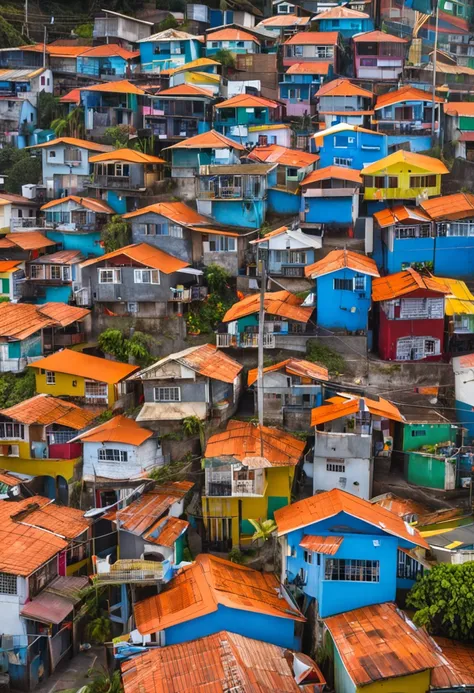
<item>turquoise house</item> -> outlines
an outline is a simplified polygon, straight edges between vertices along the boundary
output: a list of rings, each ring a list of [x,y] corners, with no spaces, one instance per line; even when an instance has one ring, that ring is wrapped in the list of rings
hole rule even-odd
[[[79,250],[62,250],[55,253],[43,255],[28,263],[26,271],[27,279],[23,288],[23,298],[29,302],[37,304],[50,303],[67,303],[78,297],[73,294],[73,285],[80,282],[80,264],[85,258]]]
[[[239,94],[214,106],[214,128],[219,132],[240,142],[246,142],[249,132],[249,127],[270,125],[280,122],[281,108],[278,103],[265,98],[248,94]]]
[[[90,48],[80,55],[77,59],[77,70],[78,74],[96,77],[103,79],[125,78],[130,76],[138,64],[139,52],[135,51],[129,51],[117,44],[105,44]]]
[[[210,130],[175,144],[162,150],[171,153],[171,178],[192,178],[198,173],[200,165],[220,165],[239,164],[241,155],[246,151],[244,146],[214,130]]]
[[[160,72],[167,69],[179,67],[200,58],[202,54],[202,42],[197,36],[178,29],[167,29],[139,41],[140,59],[141,72]]]
[[[333,73],[333,65],[329,62],[302,62],[291,65],[282,76],[282,81],[279,82],[279,99],[286,104],[286,116],[302,116],[305,112],[311,115],[315,115],[316,111],[316,107],[315,94],[323,83],[332,79]]]
[[[374,28],[374,21],[368,14],[345,6],[337,6],[319,13],[314,17],[314,21],[319,23],[319,30],[323,32],[336,31],[340,33],[343,38],[347,40],[352,38],[355,34],[363,32],[372,31]]]
[[[405,551],[422,558],[429,546],[416,529],[410,528],[401,518],[387,510],[340,489],[332,489],[275,511],[275,519],[281,550],[281,573],[294,597],[304,595],[309,602],[316,601],[319,617],[323,618],[353,609],[394,600],[399,582],[408,579],[415,580],[418,573],[422,573],[424,567],[415,559],[410,571],[405,570]]]

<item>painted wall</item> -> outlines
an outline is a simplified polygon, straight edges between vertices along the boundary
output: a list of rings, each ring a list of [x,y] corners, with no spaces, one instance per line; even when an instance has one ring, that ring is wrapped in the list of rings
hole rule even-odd
[[[313,485],[313,492],[331,490],[336,487],[366,500],[372,498],[372,478],[373,472],[372,449],[372,435],[367,435],[344,433],[327,433],[315,431]],[[327,469],[328,461],[335,458],[342,459],[345,467],[343,472],[331,471]]]
[[[455,442],[457,435],[457,427],[449,423],[441,424],[401,424],[403,429],[402,438],[402,451],[416,450],[426,445],[434,445],[440,443],[444,443],[448,441]]]
[[[292,214],[297,215],[300,209],[301,203],[301,195],[290,192],[286,192],[275,189],[268,189],[268,211],[276,214],[285,215]]]
[[[414,200],[426,191],[429,197],[440,195],[441,191],[441,174],[435,174],[436,184],[434,187],[410,187],[410,176],[417,176],[432,175],[430,171],[403,162],[382,168],[379,175],[390,176],[398,176],[398,187],[394,188],[385,188],[365,187],[364,196],[364,200]]]
[[[196,40],[185,40],[181,41],[159,42],[151,41],[147,41],[139,43],[141,70],[145,72],[160,72],[160,70],[181,66],[200,57],[202,53],[202,45],[200,41]],[[160,52],[156,54],[155,47],[160,47]]]
[[[148,213],[131,219],[132,233],[132,243],[146,243],[160,249],[173,256],[189,262],[192,262],[192,251],[191,232],[182,227],[183,238],[168,235],[169,233],[169,226],[173,223],[164,216],[153,213]],[[146,235],[143,228],[143,224],[162,224],[162,235]]]
[[[369,164],[377,161],[386,156],[388,152],[387,137],[380,133],[371,133],[347,130],[333,135],[328,135],[321,138],[322,142],[322,146],[316,146],[316,141],[312,137],[312,151],[317,151],[320,157],[319,168],[330,166],[336,164],[335,159],[346,159],[350,160],[350,168],[360,170]]]
[[[454,474],[454,467],[450,462],[446,462],[444,456],[442,458],[430,455],[426,455],[414,452],[411,452],[406,455],[406,477],[408,482],[420,486],[431,488],[444,490],[448,488],[450,479]],[[453,469],[446,468],[449,464]]]
[[[104,254],[105,250],[100,244],[100,233],[87,233],[55,231],[48,230],[45,235],[50,239],[61,245],[64,250],[79,250],[85,257],[92,256],[100,256]]]
[[[316,279],[317,324],[328,329],[345,329],[351,332],[362,330],[366,331],[368,326],[368,314],[371,307],[371,277],[365,275],[365,291],[347,291],[334,288],[334,279],[353,279],[357,274],[351,269],[343,269]]]
[[[41,149],[42,161],[42,171],[43,179],[51,179],[56,175],[89,176],[90,172],[89,155],[93,156],[97,152],[90,152],[87,149],[67,146],[63,144],[46,147]],[[79,149],[81,160],[80,162],[74,162],[73,168],[65,164],[64,161],[65,150],[72,149]]]
[[[324,19],[319,21],[319,30],[324,32],[327,31],[338,31],[343,38],[351,38],[357,33],[372,31],[374,28],[374,24],[372,18],[351,18],[342,18],[340,19]]]
[[[163,456],[155,438],[151,438],[139,446],[115,442],[99,443],[85,441],[83,445],[83,477],[103,477],[109,479],[125,480],[138,477],[148,470],[163,464]],[[127,462],[109,461],[98,460],[98,449],[111,449],[127,452]]]
[[[79,397],[81,398],[85,396],[85,386],[83,377],[56,372],[55,385],[48,385],[46,382],[46,373],[42,374],[40,368],[34,368],[36,381],[36,390],[38,394],[41,393],[49,394],[60,397],[62,396]],[[116,399],[115,384],[108,384],[108,406],[114,405]]]
[[[69,459],[45,459],[31,458],[28,453],[24,458],[21,452],[21,457],[16,457],[0,456],[0,461],[2,468],[8,471],[35,476],[44,476],[53,478],[62,477],[67,481],[71,480],[74,475],[74,468],[81,460],[81,458]]]
[[[208,40],[206,43],[206,56],[211,57],[216,54],[220,50],[225,49],[230,51],[235,54],[252,54],[260,52],[260,45],[252,41],[236,41],[226,40],[212,41],[212,33]]]
[[[426,152],[431,148],[432,136],[422,136],[416,135],[404,134],[402,135],[388,135],[387,137],[389,150],[394,151],[398,149],[400,144],[408,142],[410,151],[415,152]]]
[[[247,202],[240,200],[233,201],[227,200],[212,200],[211,205],[210,216],[217,222],[231,226],[238,226],[248,228],[259,228],[265,220],[267,207],[267,200],[252,200]],[[209,206],[200,204],[203,201],[197,200],[197,208],[199,213],[206,214]]]
[[[322,223],[351,225],[354,223],[355,199],[352,195],[345,197],[303,197],[302,201],[302,205],[305,210],[304,221],[311,223]]]

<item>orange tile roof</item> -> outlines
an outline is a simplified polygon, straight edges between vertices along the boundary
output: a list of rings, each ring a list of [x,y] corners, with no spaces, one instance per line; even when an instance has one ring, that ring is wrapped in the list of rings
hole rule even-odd
[[[164,159],[140,152],[141,151],[125,148],[117,149],[90,157],[89,162],[92,163],[108,162],[121,161],[130,163],[149,164],[158,164],[165,163]]]
[[[295,34],[285,41],[283,45],[337,45],[339,38],[339,34],[337,31],[329,32],[303,31]]]
[[[321,181],[333,178],[339,180],[351,181],[357,184],[362,184],[362,179],[360,173],[360,171],[339,166],[331,165],[311,172],[307,177],[300,182],[301,187]],[[348,195],[350,194],[350,190],[348,188]]]
[[[289,601],[279,595],[280,583],[272,573],[262,573],[247,567],[207,554],[200,554],[192,564],[181,569],[173,579],[166,585],[161,593],[134,605],[134,614],[138,631],[143,635],[157,632],[175,625],[216,612],[219,605],[234,609],[304,622],[305,618]]]
[[[401,518],[382,507],[376,506],[365,500],[340,489],[332,489],[297,502],[275,511],[275,519],[278,529],[278,537],[290,532],[336,516],[342,512],[363,521],[384,531],[421,547],[428,548],[427,542],[420,534],[418,530],[407,525]]]
[[[390,105],[402,102],[411,101],[421,101],[432,102],[433,97],[431,92],[409,86],[406,86],[399,89],[387,93],[377,97],[374,109],[377,110]],[[444,99],[435,95],[435,101],[438,103],[443,103]]]
[[[15,476],[4,469],[0,469],[0,484],[7,485],[5,486],[13,487],[18,485],[22,482],[20,478]]]
[[[96,416],[96,412],[82,408],[70,402],[45,394],[40,394],[35,396],[6,409],[0,410],[2,415],[27,425],[33,424],[48,425],[55,423],[77,430],[81,430],[87,426]]]
[[[433,689],[462,689],[474,687],[474,647],[472,644],[449,639],[442,637],[434,637],[434,641],[441,649],[440,663],[433,671],[431,677],[431,685]]]
[[[123,257],[138,263],[144,266],[159,270],[165,274],[170,274],[186,267],[189,267],[189,263],[181,260],[159,249],[144,243],[139,243],[126,246],[96,258],[92,258],[82,263],[80,267],[85,267],[106,261],[110,259]]]
[[[309,62],[296,63],[288,67],[285,74],[319,74],[326,75],[328,74],[331,63],[327,62]]]
[[[34,145],[30,148],[47,148],[63,144],[85,149],[92,151],[103,152],[109,151],[111,149],[110,145],[102,145],[91,141],[70,137],[60,137],[50,140],[41,144]]]
[[[5,273],[13,270],[17,268],[22,262],[23,261],[0,260],[0,273]]]
[[[243,365],[236,361],[210,343],[189,349],[176,355],[170,355],[170,358],[175,358],[188,367],[204,376],[228,383],[233,383],[235,379],[243,369]]]
[[[339,393],[339,395],[328,399],[325,404],[315,408],[312,411],[311,425],[315,426],[341,418],[358,412],[363,404],[371,414],[396,421],[405,422],[404,418],[396,406],[387,400],[380,398],[377,400],[373,400],[366,397],[361,397],[354,395]]]
[[[274,101],[261,97],[248,94],[240,94],[234,96],[229,99],[219,103],[214,106],[217,109],[235,107],[237,108],[242,107],[266,107],[272,109],[278,108],[279,104]]]
[[[54,325],[54,321],[39,312],[36,305],[30,304],[4,302],[0,304],[0,336],[4,342],[6,338],[16,340],[22,340],[44,328],[49,327]]]
[[[128,219],[134,218],[144,214],[153,213],[163,216],[173,221],[178,224],[189,225],[209,224],[210,220],[197,212],[183,202],[177,201],[167,201],[150,205],[136,210],[123,215],[123,218]]]
[[[261,43],[254,35],[240,29],[230,28],[225,28],[223,29],[209,32],[206,38],[206,42],[215,41],[251,41],[257,44]]]
[[[37,250],[56,245],[56,242],[49,240],[48,238],[38,231],[24,231],[22,232],[10,233],[5,236],[0,238],[0,248],[10,248],[17,247],[23,250]]]
[[[177,539],[188,529],[190,523],[184,520],[169,515],[161,519],[150,528],[143,536],[146,542],[161,546],[164,546],[172,548]]]
[[[53,44],[46,45],[46,53],[54,57],[61,57],[68,58],[77,57],[87,49],[87,47],[74,45],[60,45],[55,43]],[[37,43],[35,44],[21,46],[20,49],[26,51],[43,53],[45,47],[43,43]]]
[[[189,228],[195,232],[206,234],[210,234],[217,235],[239,238],[241,234],[233,232],[223,231],[219,229],[203,227],[199,226],[197,227],[193,226]]]
[[[248,157],[249,159],[262,162],[273,163],[277,162],[277,164],[294,167],[305,167],[315,163],[320,159],[319,155],[288,148],[277,144],[270,145],[254,148],[250,153]]]
[[[215,98],[213,92],[207,89],[189,84],[181,84],[160,91],[158,94],[158,98],[161,98],[163,96],[205,96],[211,99]]]
[[[291,358],[267,367],[263,369],[264,373],[284,370],[287,374],[300,376],[304,378],[308,378],[320,381],[325,381],[329,380],[328,369],[317,364],[301,359]],[[258,378],[258,369],[256,368],[248,371],[248,386],[254,385]]]
[[[122,415],[117,415],[104,423],[80,434],[75,440],[80,440],[84,442],[98,442],[103,443],[110,442],[114,442],[139,446],[154,435],[152,431],[140,427],[135,420]]]
[[[225,431],[211,436],[208,440],[204,455],[207,460],[224,456],[229,456],[249,467],[256,468],[290,466],[296,466],[301,458],[306,443],[286,432],[276,428],[256,425],[251,423],[234,420],[229,420]],[[262,448],[263,442],[263,461],[261,452]]]
[[[324,536],[304,535],[302,540],[300,541],[299,546],[305,549],[327,555],[335,555],[339,549],[345,537],[337,536]]]
[[[305,276],[313,279],[322,276],[347,268],[359,273],[365,274],[374,277],[380,277],[376,263],[373,259],[361,254],[348,250],[333,250],[326,256],[317,262],[305,267]]]
[[[374,95],[372,92],[362,88],[357,85],[352,83],[349,79],[340,79],[333,80],[321,86],[319,90],[315,93],[318,97],[330,95],[335,96],[360,96],[366,98],[372,99]]]
[[[41,211],[52,208],[58,205],[71,201],[91,211],[98,213],[115,214],[114,210],[104,201],[96,198],[90,198],[71,195],[66,197],[53,200],[45,204],[41,207]],[[90,163],[94,157],[89,158]],[[106,155],[103,154],[99,156]]]
[[[443,175],[449,173],[449,171],[443,162],[437,158],[409,151],[401,150],[397,150],[391,154],[367,166],[361,171],[361,175],[370,175],[378,173],[382,171],[388,171],[391,166],[401,164],[407,164],[416,167],[422,171],[426,171],[430,173]]]
[[[435,668],[439,664],[438,656],[424,639],[418,636],[417,630],[413,625],[409,626],[395,604],[386,602],[353,610],[324,619],[324,623],[329,630],[345,669],[356,688],[376,682],[401,677]]]
[[[470,368],[474,366],[474,354],[468,354],[460,357],[459,358],[459,366],[462,367]]]
[[[84,518],[84,511],[64,506],[57,505],[49,499],[39,496],[34,496],[22,501],[11,504],[9,509],[1,508],[0,513],[0,527],[7,516],[15,522],[24,522],[37,528],[46,530],[61,535],[66,539],[74,539],[87,530],[92,525],[92,520]]]
[[[80,89],[76,88],[69,91],[69,92],[64,95],[60,97],[59,101],[63,103],[74,103],[79,104],[81,100]]]
[[[468,193],[455,193],[455,194],[437,197],[430,200],[425,200],[420,202],[422,209],[434,220],[454,220],[474,217],[474,194]]]
[[[369,14],[355,10],[345,6],[337,6],[324,11],[318,13],[312,20],[317,21],[324,19],[354,19],[359,18],[364,19],[369,18]]]
[[[131,533],[140,536],[152,527],[171,506],[183,499],[190,489],[194,486],[194,482],[183,481],[178,482],[169,482],[158,486],[154,489],[146,492],[129,505],[120,510],[114,510],[104,516],[107,519],[115,521],[120,529]]]
[[[313,312],[313,308],[302,307],[303,300],[299,298],[290,292],[283,290],[284,291],[270,292],[265,293],[264,300],[265,312],[271,315],[277,315],[288,319],[306,323],[308,322]],[[226,313],[222,322],[230,322],[259,311],[259,306],[260,298],[258,294],[253,294],[234,304]]]
[[[451,116],[455,116],[474,117],[474,102],[462,101],[458,102],[449,102],[444,104],[444,114]]]
[[[110,384],[114,384],[119,382],[136,371],[138,367],[127,364],[74,351],[68,349],[64,349],[35,362],[30,367],[61,373],[72,375]]]
[[[390,300],[411,293],[420,289],[434,292],[442,294],[450,294],[451,290],[448,285],[433,281],[431,277],[422,275],[411,267],[404,271],[375,279],[372,283],[372,300],[376,302],[381,301]]]
[[[425,213],[419,208],[411,208],[403,205],[399,205],[392,208],[387,208],[377,212],[373,215],[377,222],[380,228],[385,228],[397,224],[419,224],[429,222],[431,219],[429,215]]]
[[[357,34],[353,36],[353,41],[357,43],[361,42],[378,43],[408,43],[407,39],[400,38],[394,35],[377,30]]]
[[[80,91],[92,91],[108,93],[135,94],[136,95],[146,95],[146,92],[141,89],[127,80],[122,80],[118,81],[106,82],[81,88]]]
[[[301,17],[297,15],[293,14],[280,14],[265,19],[260,22],[257,27],[268,27],[299,26],[305,26],[311,21],[311,17]]]
[[[289,231],[289,226],[282,226],[267,233],[263,236],[252,241],[249,242],[252,244],[259,244],[266,241],[271,238],[281,235]]]
[[[306,678],[308,690],[323,690],[324,678],[316,664],[305,655],[291,653],[289,657],[284,649],[272,644],[248,638],[231,632],[222,631],[201,638],[175,645],[151,649],[122,663],[121,668],[124,693],[221,693],[227,692],[270,693],[277,691],[288,693],[299,693],[306,688]]]
[[[101,57],[119,57],[126,61],[129,61],[140,56],[140,51],[129,51],[117,44],[104,44],[97,46],[87,49],[87,47],[81,55],[82,58]]]
[[[166,150],[179,149],[204,149],[208,148],[215,149],[235,149],[245,151],[245,146],[228,138],[214,130],[210,130],[210,131],[202,133],[190,138],[177,143],[166,148]]]
[[[35,306],[38,312],[54,321],[58,326],[65,327],[77,321],[81,321],[91,313],[89,309],[58,302],[49,302],[44,304],[40,304]]]

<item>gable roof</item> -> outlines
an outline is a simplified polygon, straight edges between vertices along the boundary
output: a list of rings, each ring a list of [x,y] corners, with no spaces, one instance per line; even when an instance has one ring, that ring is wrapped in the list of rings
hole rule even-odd
[[[301,359],[291,358],[267,367],[263,369],[263,373],[275,372],[282,370],[288,374],[318,380],[329,381],[328,369],[324,367],[312,362]],[[249,370],[248,376],[248,386],[254,385],[258,378],[258,368]]]
[[[73,195],[68,196],[50,201],[41,207],[41,211],[52,208],[58,205],[71,201],[91,211],[98,213],[115,214],[114,210],[103,200],[95,198],[82,197]],[[90,163],[94,157],[89,158]]]
[[[47,148],[63,144],[80,148],[86,149],[90,151],[105,152],[111,149],[111,145],[102,145],[92,141],[69,137],[59,137],[40,144],[33,145],[29,148]]]
[[[139,40],[137,43],[145,43],[150,41],[157,42],[161,41],[184,40],[198,40],[197,36],[175,28],[170,28],[165,30],[158,32],[152,35]]]
[[[425,212],[434,220],[454,220],[474,217],[474,194],[470,193],[459,193],[441,196],[428,200],[421,201],[420,205]]]
[[[163,96],[204,96],[211,99],[215,98],[213,92],[205,88],[189,84],[180,84],[160,91],[157,95],[157,98],[161,98]]]
[[[116,93],[140,95],[146,95],[146,92],[127,80],[117,80],[119,81],[106,82],[80,88],[80,91],[93,91],[107,93]]]
[[[307,16],[304,17],[293,14],[278,14],[260,21],[256,28],[263,27],[265,28],[270,27],[303,26],[305,26],[311,22],[311,18]]]
[[[40,249],[56,245],[56,242],[49,239],[40,232],[38,231],[21,231],[7,234],[0,238],[0,248],[13,248],[17,247],[23,250],[40,250]]]
[[[303,31],[295,34],[285,41],[283,45],[337,45],[339,38],[339,33],[336,31],[327,32],[307,31]]]
[[[316,146],[321,147],[324,145],[324,137],[329,136],[336,135],[341,132],[360,132],[383,138],[387,135],[384,133],[375,131],[347,123],[340,123],[320,130],[313,135],[312,136],[315,142]]]
[[[72,265],[82,261],[85,259],[80,250],[61,250],[50,254],[40,256],[29,262],[32,264],[61,264]]]
[[[408,164],[433,174],[446,174],[450,172],[441,160],[433,157],[405,150],[397,150],[391,154],[367,166],[361,171],[361,175],[371,175],[387,169],[391,166],[399,164]]]
[[[312,20],[317,21],[324,19],[369,19],[369,14],[355,10],[345,6],[337,6],[321,12],[316,15]]]
[[[207,554],[201,554],[196,557],[195,562],[181,569],[173,579],[166,585],[161,593],[134,605],[134,614],[138,631],[143,635],[155,632],[216,612],[219,606],[303,622],[305,618],[290,601],[276,577],[270,573],[262,573],[247,567]],[[279,596],[282,591],[284,596]]]
[[[333,80],[322,85],[316,93],[318,97],[330,95],[335,96],[360,96],[366,98],[372,99],[374,95],[373,92],[364,89],[353,83],[349,79],[342,78]]]
[[[228,138],[214,130],[210,130],[210,131],[202,133],[190,138],[184,140],[168,147],[163,150],[178,149],[204,149],[208,148],[215,149],[235,149],[245,151],[245,146]]]
[[[193,225],[210,224],[210,219],[201,215],[183,202],[177,201],[166,201],[143,207],[123,215],[123,218],[128,219],[138,217],[144,214],[153,213],[163,216],[173,221],[178,224],[186,225]]]
[[[413,292],[420,289],[434,292],[442,294],[449,294],[451,291],[448,285],[444,284],[440,280],[435,281],[429,276],[422,275],[412,268],[408,268],[407,270],[374,279],[372,283],[372,300],[376,302],[390,300]]]
[[[150,155],[136,150],[125,148],[113,150],[91,157],[88,161],[92,163],[121,161],[130,163],[151,164],[160,164],[165,162],[162,158]]]
[[[80,440],[84,442],[98,442],[102,443],[109,442],[114,442],[139,446],[154,435],[152,431],[140,427],[135,420],[122,415],[118,415],[113,417],[108,421],[78,435],[73,441]]]
[[[252,41],[257,44],[261,44],[256,36],[240,29],[232,28],[222,28],[224,29],[213,31],[206,36],[206,42],[215,41]]]
[[[390,105],[407,101],[421,101],[432,102],[433,98],[431,92],[416,88],[408,85],[394,91],[392,91],[377,97],[374,109],[377,110]],[[435,102],[439,103],[443,103],[444,99],[436,95],[435,96]]]
[[[16,340],[21,340],[46,327],[64,327],[76,321],[81,320],[89,314],[90,310],[62,303],[32,304],[4,302],[0,304],[0,337]]]
[[[356,272],[375,277],[379,277],[380,275],[375,261],[365,255],[343,249],[345,250],[333,250],[326,256],[317,262],[305,267],[305,276],[312,278],[320,277],[344,269],[350,269]]]
[[[474,117],[474,102],[463,101],[459,102],[448,102],[444,104],[444,114],[451,116],[455,116]]]
[[[326,400],[326,403],[311,410],[311,425],[316,426],[356,413],[365,407],[372,415],[400,422],[405,422],[404,418],[397,407],[392,403],[387,400],[380,397],[376,400],[364,396],[342,393],[338,393],[337,395]]]
[[[298,247],[304,247],[320,249],[322,246],[322,241],[321,237],[309,235],[298,229],[294,230],[285,226],[279,228],[269,232],[266,235],[251,241],[250,242],[251,245],[258,245],[269,241],[273,238],[277,237],[281,235],[285,235],[290,239],[297,241],[301,245]]]
[[[407,39],[400,38],[392,34],[383,32],[378,30],[374,30],[357,34],[352,37],[354,42],[359,43],[357,42],[382,43],[388,42],[395,43],[408,43]]]
[[[404,205],[398,205],[394,207],[384,209],[374,213],[373,215],[381,229],[397,224],[420,224],[429,222],[431,218],[419,208],[411,208]]]
[[[289,658],[285,649],[272,644],[248,638],[231,632],[223,631],[177,645],[151,649],[122,663],[121,668],[125,693],[174,693],[178,690],[182,693],[238,692],[267,693],[271,691],[284,691],[288,693],[301,693],[307,679],[312,683],[324,684],[324,679],[316,664],[306,655],[292,652]]]
[[[81,267],[87,267],[113,258],[117,258],[123,256],[141,264],[144,266],[159,270],[165,274],[171,274],[189,266],[189,263],[181,260],[159,249],[144,243],[139,243],[126,246],[96,258],[92,258],[81,263]]]
[[[60,103],[72,103],[79,104],[81,99],[81,94],[79,88],[74,88],[59,98]]]
[[[410,675],[435,668],[440,662],[432,642],[426,640],[418,634],[416,627],[399,611],[395,604],[387,602],[357,609],[326,618],[324,622],[330,632],[344,667],[356,688],[376,682]]]
[[[220,350],[211,344],[205,344],[192,347],[177,353],[173,353],[137,373],[132,376],[132,379],[142,379],[146,374],[151,373],[160,368],[171,361],[177,362],[190,369],[206,377],[231,384],[243,369],[242,365]]]
[[[89,48],[85,48],[80,57],[82,58],[105,57],[105,58],[112,57],[119,57],[126,61],[129,61],[136,58],[140,55],[139,51],[130,51],[117,44],[108,43]]]
[[[336,516],[342,512],[378,528],[389,534],[393,535],[424,548],[428,548],[428,544],[420,534],[418,530],[405,523],[400,517],[382,507],[375,505],[365,500],[340,489],[332,489],[297,502],[275,511],[275,519],[278,529],[278,536],[282,536],[290,532]]]
[[[308,166],[315,163],[320,159],[319,155],[300,151],[302,150],[292,149],[275,144],[264,146],[256,147],[249,153],[248,158],[253,160],[270,163],[278,162],[281,165],[296,167],[300,168]]]
[[[279,104],[277,102],[261,97],[248,94],[239,94],[230,98],[215,105],[214,108],[218,109],[232,107],[265,107],[273,109],[278,108]]]
[[[34,362],[31,367],[88,378],[100,382],[105,382],[109,384],[114,384],[119,382],[138,369],[138,367],[107,359],[89,355],[81,352],[73,351],[69,349],[63,349],[49,356]]]
[[[85,409],[67,401],[45,394],[38,394],[13,406],[0,411],[2,415],[27,425],[33,424],[46,425],[54,423],[78,430],[85,428],[96,416],[96,412]]]
[[[265,312],[273,315],[277,315],[300,322],[308,322],[313,312],[313,308],[302,306],[303,300],[288,291],[284,290],[275,292],[265,292],[264,299]],[[259,294],[254,294],[246,297],[232,306],[226,313],[222,322],[230,322],[259,311],[260,298]]]
[[[329,62],[317,61],[319,62],[306,61],[308,62],[303,62],[295,63],[286,69],[286,74],[310,74],[327,75],[332,64]]]
[[[300,186],[309,185],[323,180],[332,179],[351,181],[357,184],[362,184],[362,179],[360,173],[360,171],[335,165],[331,165],[311,172],[309,175],[300,182]],[[348,189],[348,195],[350,195],[350,189]]]

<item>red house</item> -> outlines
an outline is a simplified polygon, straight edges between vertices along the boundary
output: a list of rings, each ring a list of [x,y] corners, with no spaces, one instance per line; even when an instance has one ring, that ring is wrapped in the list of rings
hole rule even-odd
[[[378,345],[379,356],[385,360],[407,361],[424,360],[436,361],[441,360],[444,334],[445,296],[450,293],[450,288],[438,279],[435,283],[431,277],[422,275],[410,267],[405,271],[372,280],[372,300],[379,305],[378,314],[379,318]]]

